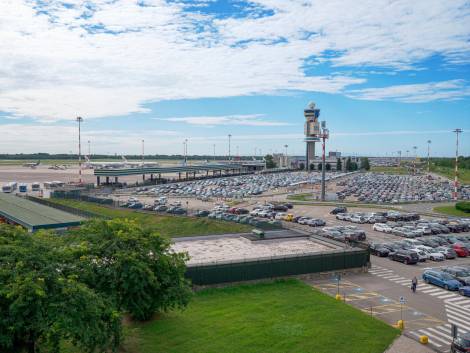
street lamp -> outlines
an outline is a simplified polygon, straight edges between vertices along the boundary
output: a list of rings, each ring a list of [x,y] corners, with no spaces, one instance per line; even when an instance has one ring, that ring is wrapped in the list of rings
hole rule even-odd
[[[401,167],[401,161],[402,151],[400,151],[402,150],[398,151],[399,159],[399,167]]]
[[[286,144],[284,145],[285,149],[285,162],[287,168],[288,166],[288,155],[287,151],[288,145]]]
[[[459,138],[459,134],[463,132],[463,130],[459,128],[456,129],[452,131],[456,134],[456,149],[455,166],[454,185],[454,192],[453,199],[456,201],[458,198],[458,158]]]
[[[214,163],[216,160],[216,146],[217,145],[213,144],[213,149]]]
[[[230,134],[228,134],[228,159],[230,162],[231,158],[231,139],[232,135]]]
[[[184,165],[188,164],[187,163],[187,151],[188,139],[185,139],[183,142],[184,152],[183,150],[184,158]]]
[[[144,161],[144,143],[145,143],[144,139],[141,140],[142,144],[142,166],[143,168],[145,164]]]
[[[427,170],[429,174],[430,171],[430,148],[431,140],[428,140],[427,142],[428,146],[427,153]]]
[[[90,140],[86,141],[88,142],[88,157],[91,158],[91,144]]]
[[[82,173],[81,154],[81,123],[83,122],[83,118],[79,116],[75,119],[78,123],[79,141],[78,139],[79,155],[79,182],[81,185],[82,181]]]

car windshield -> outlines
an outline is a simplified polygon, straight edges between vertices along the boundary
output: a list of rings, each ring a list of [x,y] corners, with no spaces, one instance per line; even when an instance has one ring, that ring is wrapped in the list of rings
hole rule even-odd
[[[465,277],[470,276],[470,272],[466,271],[458,271],[457,273],[456,271],[456,276],[463,277]]]

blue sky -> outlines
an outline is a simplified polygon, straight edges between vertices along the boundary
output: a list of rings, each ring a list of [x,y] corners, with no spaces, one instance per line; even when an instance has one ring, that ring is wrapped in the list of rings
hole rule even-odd
[[[418,154],[426,154],[426,141],[431,139],[431,154],[448,157],[454,154],[455,136],[450,132],[457,127],[463,128],[461,154],[470,155],[470,1],[464,1],[327,1],[295,1],[273,0],[243,1],[205,1],[124,0],[52,1],[15,0],[0,3],[0,149],[4,152],[67,152],[76,150],[77,131],[74,116],[84,117],[83,141],[89,141],[93,153],[140,153],[143,138],[146,153],[174,154],[183,152],[183,139],[189,139],[189,154],[212,154],[214,144],[218,155],[228,153],[228,134],[232,134],[232,152],[247,155],[283,151],[286,143],[290,154],[303,155],[303,108],[313,100],[321,110],[321,119],[326,120],[332,134],[326,149],[361,155],[391,155],[418,146]]]

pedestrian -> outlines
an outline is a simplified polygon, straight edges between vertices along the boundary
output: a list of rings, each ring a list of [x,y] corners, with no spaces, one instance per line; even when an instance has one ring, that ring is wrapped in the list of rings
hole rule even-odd
[[[413,293],[417,293],[416,292],[418,281],[416,276],[414,276],[412,280],[411,288],[413,292]]]

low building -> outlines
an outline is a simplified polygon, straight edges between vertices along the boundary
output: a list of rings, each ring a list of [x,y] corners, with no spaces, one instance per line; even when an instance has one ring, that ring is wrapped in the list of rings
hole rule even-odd
[[[357,163],[359,169],[361,166],[361,158],[359,157],[331,157],[329,154],[325,159],[325,163],[330,165],[331,171],[336,171],[337,163],[338,158],[341,160],[342,170],[344,171],[346,164],[347,158],[351,158],[351,162]],[[302,156],[297,157],[290,157],[290,164],[292,168],[296,168],[300,169],[302,163],[305,169],[306,158]],[[319,170],[319,167],[322,163],[322,159],[320,156],[316,156],[311,162],[314,166],[313,170]],[[338,151],[334,153],[339,153]]]
[[[40,204],[18,196],[8,194],[0,193],[0,222],[22,226],[31,232],[41,229],[65,229],[80,225],[85,219],[81,217],[47,206]]]

